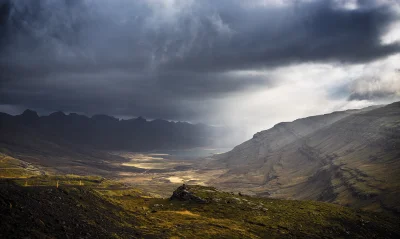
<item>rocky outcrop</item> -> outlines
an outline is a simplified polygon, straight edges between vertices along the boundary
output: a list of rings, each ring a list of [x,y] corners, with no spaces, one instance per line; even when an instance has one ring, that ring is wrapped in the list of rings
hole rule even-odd
[[[190,187],[184,184],[183,185],[179,187],[174,191],[172,196],[169,198],[172,200],[187,201],[191,201],[201,203],[207,203],[207,200],[195,195],[194,193],[190,191]]]

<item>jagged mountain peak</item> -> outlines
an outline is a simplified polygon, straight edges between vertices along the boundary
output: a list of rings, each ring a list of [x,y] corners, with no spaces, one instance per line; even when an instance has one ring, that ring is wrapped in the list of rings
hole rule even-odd
[[[48,116],[51,117],[64,117],[67,115],[63,112],[61,111],[57,111],[52,113]]]
[[[147,121],[144,117],[140,116],[135,119],[133,119],[134,121],[139,122],[147,122]]]
[[[93,115],[91,118],[94,120],[98,120],[111,121],[119,121],[119,119],[112,116],[107,115],[103,114],[95,114],[97,115]]]
[[[39,118],[38,113],[35,111],[28,109],[27,109],[20,115],[25,118],[35,119]]]

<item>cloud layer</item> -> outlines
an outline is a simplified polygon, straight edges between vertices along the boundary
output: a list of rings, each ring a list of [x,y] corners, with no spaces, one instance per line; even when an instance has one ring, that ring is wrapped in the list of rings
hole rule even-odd
[[[340,1],[336,0],[310,1],[260,1],[223,0],[219,1],[171,0],[118,0],[114,1],[98,0],[40,0],[36,1],[14,0],[0,0],[0,105],[9,111],[13,108],[33,108],[45,111],[61,110],[88,113],[103,113],[125,116],[140,116],[221,124],[258,125],[249,131],[269,126],[277,120],[303,116],[326,111],[320,103],[324,101],[330,110],[361,102],[371,104],[383,100],[395,100],[399,93],[399,77],[392,59],[400,50],[400,45],[395,28],[399,21],[399,5],[393,1],[376,0]],[[281,108],[274,117],[256,111],[272,112],[277,103]],[[300,108],[293,109],[296,102],[303,102]],[[368,66],[374,67],[375,71],[365,70]]]

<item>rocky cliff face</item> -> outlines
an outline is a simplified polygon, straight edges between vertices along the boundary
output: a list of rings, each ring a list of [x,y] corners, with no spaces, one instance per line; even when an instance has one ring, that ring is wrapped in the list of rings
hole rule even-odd
[[[236,147],[230,152],[216,156],[210,165],[230,168],[229,172],[218,179],[218,183],[221,187],[234,188],[260,195],[270,195],[271,197],[321,200],[359,207],[380,210],[400,211],[399,205],[400,185],[398,184],[400,172],[400,103],[396,103],[383,107],[353,111],[337,112],[330,114],[301,119],[288,123],[281,123],[268,130],[257,133],[252,139]]]

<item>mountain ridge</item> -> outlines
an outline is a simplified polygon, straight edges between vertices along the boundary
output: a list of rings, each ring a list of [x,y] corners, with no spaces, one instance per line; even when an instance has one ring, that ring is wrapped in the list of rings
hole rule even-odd
[[[268,197],[327,201],[349,206],[374,210],[387,210],[400,213],[400,202],[397,198],[400,194],[400,187],[398,183],[400,172],[400,101],[386,106],[368,108],[355,111],[339,112],[318,116],[304,118],[288,123],[280,123],[269,129],[255,134],[253,138],[235,147],[232,151],[214,156],[205,167],[227,167],[229,171],[219,177],[215,183],[223,188],[233,188]]]
[[[122,150],[145,151],[159,149],[169,149],[182,148],[203,147],[212,144],[213,138],[219,134],[223,134],[226,129],[200,124],[192,124],[185,122],[176,122],[159,119],[149,121],[141,117],[125,120],[102,114],[97,114],[90,117],[74,113],[65,114],[61,111],[54,112],[46,116],[39,116],[35,111],[27,109],[22,114],[14,116],[10,115],[4,113],[0,114],[1,130],[7,130],[7,127],[18,128],[19,130],[28,128],[40,135],[51,135],[71,143],[83,144],[96,149],[109,150]]]

